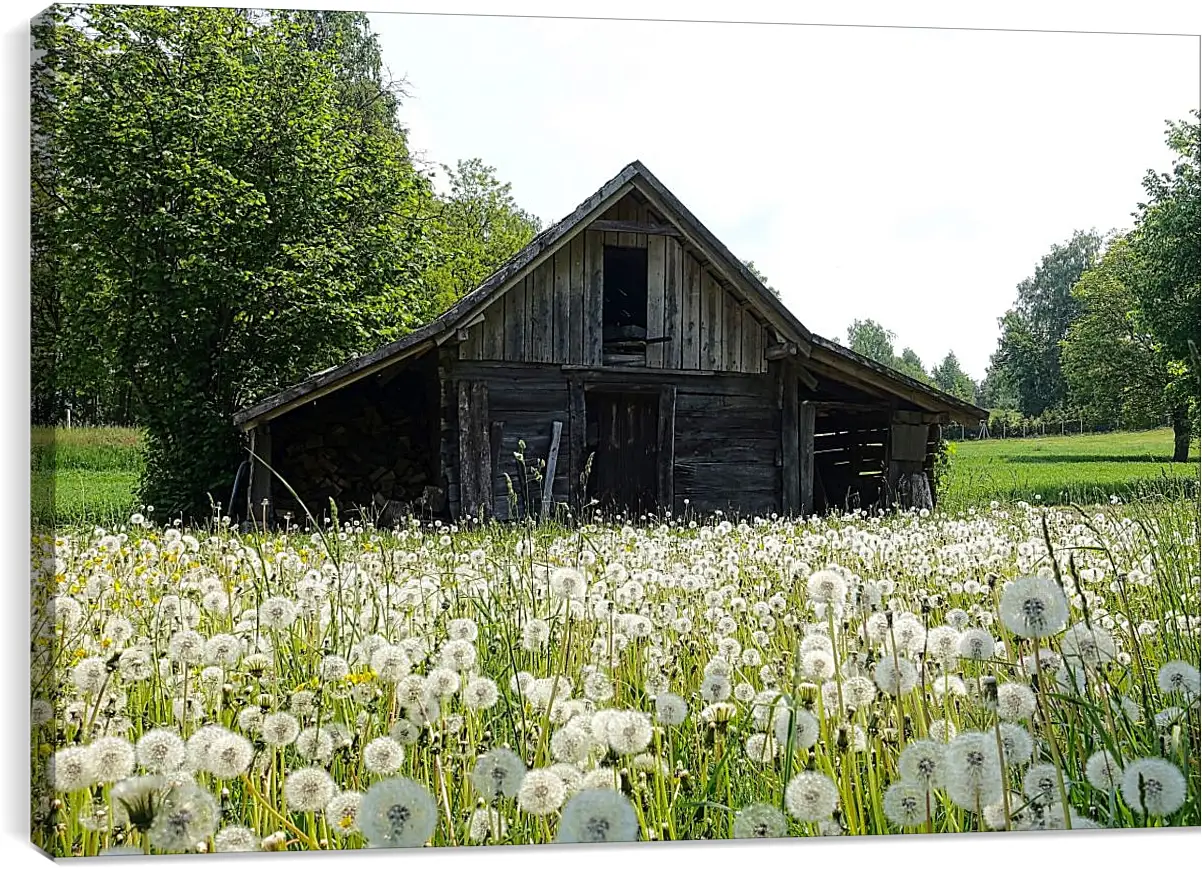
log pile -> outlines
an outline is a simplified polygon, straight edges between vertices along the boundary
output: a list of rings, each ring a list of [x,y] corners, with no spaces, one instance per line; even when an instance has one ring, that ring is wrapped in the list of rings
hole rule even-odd
[[[440,509],[438,491],[430,492],[433,460],[427,435],[428,423],[415,408],[398,404],[363,404],[334,419],[313,414],[279,443],[277,459],[284,475],[316,516],[327,509],[332,498],[342,512],[360,508],[395,517],[423,509]]]

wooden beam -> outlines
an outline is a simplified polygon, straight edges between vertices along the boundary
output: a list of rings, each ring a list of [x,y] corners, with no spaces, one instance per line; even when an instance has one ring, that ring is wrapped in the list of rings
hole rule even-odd
[[[546,521],[550,512],[553,500],[553,486],[560,446],[560,441],[563,423],[557,420],[552,422],[552,430],[550,447],[544,475],[544,482],[540,510],[541,520]]]
[[[800,508],[800,454],[798,380],[794,375],[794,366],[785,365],[777,370],[783,379],[781,418],[781,448],[782,454],[781,473],[782,477],[781,498],[782,513],[787,516],[796,514]]]
[[[435,347],[435,341],[431,338],[411,345],[391,355],[382,354],[387,347],[379,352],[358,358],[351,363],[361,366],[348,373],[346,369],[351,365],[334,368],[313,376],[301,383],[282,391],[259,405],[247,409],[235,415],[235,423],[247,432],[257,424],[268,422],[300,406],[316,400],[351,383],[376,373]]]
[[[270,425],[262,423],[251,430],[251,450],[254,455],[251,461],[248,491],[248,518],[252,519],[260,528],[266,528],[272,514],[273,503],[274,475],[269,467],[273,461],[272,441]]]
[[[488,417],[487,385],[482,382],[459,381],[458,393],[460,466],[460,516],[479,519],[482,507],[486,515],[490,514],[492,506],[491,441],[487,427]]]
[[[765,359],[771,361],[787,358],[798,354],[798,347],[796,343],[792,342],[779,342],[765,346],[764,355]]]
[[[968,421],[974,424],[980,417],[971,406],[949,396],[946,402],[930,391],[904,382],[905,376],[900,373],[892,373],[881,364],[873,362],[861,363],[815,343],[811,358],[811,362],[817,362],[834,371],[874,387],[879,391],[900,397],[926,411],[938,413],[944,408],[951,418],[959,422]]]
[[[493,421],[490,426],[490,448],[491,464],[488,488],[487,498],[493,506],[492,514],[498,515],[496,508],[493,492],[494,479],[497,472],[501,468],[503,443],[504,421]],[[506,500],[506,515],[509,508]]]
[[[660,392],[658,423],[658,498],[662,511],[672,512],[674,507],[675,426],[676,386],[670,385],[663,388]]]
[[[644,223],[628,220],[604,220],[598,219],[588,224],[588,229],[604,232],[613,232],[682,237],[682,233],[675,226]]]
[[[569,380],[569,394],[568,401],[569,423],[568,483],[569,503],[579,517],[585,503],[586,484],[582,481],[586,459],[585,454],[587,417],[583,384],[579,377],[571,376]]]
[[[813,513],[814,499],[814,446],[815,410],[811,403],[803,402],[799,404],[798,423],[799,463],[798,475],[799,479],[799,510],[804,516]]]

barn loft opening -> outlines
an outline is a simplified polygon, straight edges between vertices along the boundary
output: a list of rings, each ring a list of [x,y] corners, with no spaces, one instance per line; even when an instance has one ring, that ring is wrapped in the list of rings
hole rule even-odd
[[[618,339],[642,339],[647,337],[648,277],[647,248],[611,246],[604,247],[603,272],[603,334],[606,341]]]

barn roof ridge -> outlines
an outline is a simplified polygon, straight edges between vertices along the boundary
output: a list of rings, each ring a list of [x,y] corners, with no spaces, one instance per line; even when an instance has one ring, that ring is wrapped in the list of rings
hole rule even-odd
[[[586,222],[633,188],[658,205],[670,221],[677,224],[687,240],[715,255],[719,266],[737,284],[768,320],[798,341],[804,357],[813,344],[930,396],[938,402],[974,417],[986,417],[986,411],[858,355],[834,342],[814,334],[640,161],[636,158],[567,215],[536,234],[532,240],[478,285],[430,322],[385,345],[314,374],[233,414],[233,423],[246,430],[265,417],[314,393],[324,394],[436,345],[443,335],[455,329],[508,290],[512,280],[550,254],[576,232],[588,227]]]

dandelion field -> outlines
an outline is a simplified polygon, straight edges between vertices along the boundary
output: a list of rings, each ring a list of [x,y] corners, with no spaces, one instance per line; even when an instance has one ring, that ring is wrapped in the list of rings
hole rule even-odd
[[[32,836],[52,855],[670,840],[1199,825],[1199,516],[1191,502],[1158,500],[1083,509],[1011,504],[947,513],[736,521],[715,517],[644,524],[516,525],[463,529],[419,523],[389,531],[333,522],[318,530],[242,534],[220,522],[204,532],[138,522],[36,538],[33,547]]]

